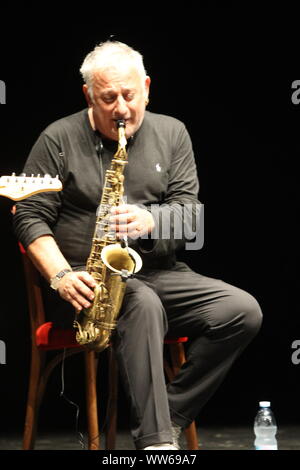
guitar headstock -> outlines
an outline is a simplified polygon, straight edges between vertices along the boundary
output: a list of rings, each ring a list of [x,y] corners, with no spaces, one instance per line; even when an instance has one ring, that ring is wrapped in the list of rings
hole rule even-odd
[[[36,177],[32,175],[30,176],[16,176],[14,172],[11,176],[0,176],[0,195],[7,197],[15,201],[21,200],[26,198],[34,194],[42,192],[53,191],[57,192],[62,190],[62,184],[58,177],[53,178],[48,175],[43,176],[37,175]]]

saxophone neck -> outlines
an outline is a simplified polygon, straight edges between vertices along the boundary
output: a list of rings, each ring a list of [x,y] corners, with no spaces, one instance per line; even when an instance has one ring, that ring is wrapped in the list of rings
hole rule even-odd
[[[125,121],[123,120],[119,120],[117,121],[118,137],[118,150],[123,149],[125,152],[127,143],[125,132]]]

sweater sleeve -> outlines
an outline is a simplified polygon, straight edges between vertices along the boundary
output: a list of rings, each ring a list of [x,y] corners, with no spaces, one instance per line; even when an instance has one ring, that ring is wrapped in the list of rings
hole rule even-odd
[[[200,247],[201,243],[193,243],[192,240],[201,237],[201,232],[203,228],[201,204],[198,199],[199,185],[196,166],[190,137],[184,125],[182,123],[174,138],[172,144],[172,154],[169,172],[168,187],[167,193],[162,204],[152,205],[146,208],[152,212],[155,223],[155,228],[151,235],[151,239],[147,237],[139,239],[139,247],[145,256],[160,256],[167,257],[172,255],[176,251],[183,248],[196,249]]]
[[[34,195],[16,204],[16,212],[13,219],[15,233],[18,239],[25,248],[37,238],[44,235],[53,235],[52,228],[56,221],[58,216],[61,204],[61,196],[59,192],[47,192]],[[61,152],[57,143],[52,140],[44,131],[39,137],[32,149],[23,170],[28,175],[32,174],[35,176],[39,174],[42,176],[48,174],[52,177],[58,176],[63,183],[63,164]]]

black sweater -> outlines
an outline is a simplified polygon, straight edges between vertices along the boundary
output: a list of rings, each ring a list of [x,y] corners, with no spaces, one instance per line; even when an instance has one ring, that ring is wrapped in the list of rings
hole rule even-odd
[[[43,235],[53,235],[65,257],[73,267],[84,266],[90,251],[92,235],[94,231],[96,212],[99,205],[106,171],[117,148],[116,142],[101,139],[99,133],[93,131],[88,118],[87,108],[77,113],[54,122],[43,131],[32,149],[24,168],[25,174],[49,174],[53,177],[58,175],[63,184],[63,191],[40,193],[18,203],[14,223],[16,235],[25,248],[37,238]],[[125,195],[129,204],[137,204],[151,210],[158,228],[163,220],[176,219],[177,223],[182,219],[182,205],[196,206],[199,187],[191,142],[184,124],[176,119],[167,116],[146,112],[144,120],[139,130],[128,142],[128,163],[125,168]],[[143,256],[144,267],[159,268],[172,266],[176,260],[175,251],[184,246],[185,239],[189,237],[189,222],[185,221],[183,237],[177,238],[171,235],[168,239],[159,239],[159,229],[154,233],[155,240],[136,240],[129,244]]]

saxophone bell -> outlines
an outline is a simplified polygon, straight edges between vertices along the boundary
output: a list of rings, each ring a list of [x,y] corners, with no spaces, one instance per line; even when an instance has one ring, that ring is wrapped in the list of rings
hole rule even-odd
[[[142,260],[136,251],[127,246],[128,247],[123,248],[120,244],[116,244],[108,245],[102,249],[101,258],[106,267],[110,269],[114,273],[121,275],[123,271],[127,271],[128,275],[132,275],[136,273],[141,270],[142,264]]]

